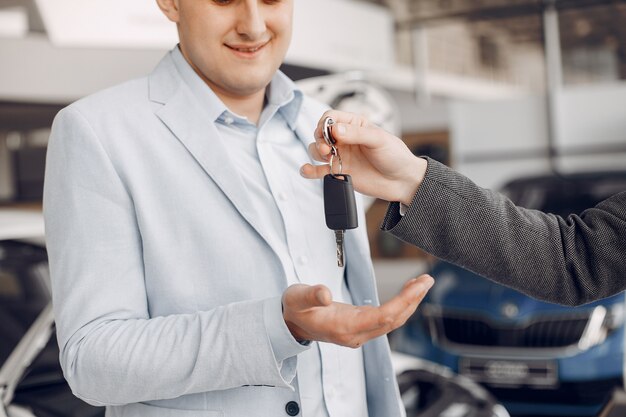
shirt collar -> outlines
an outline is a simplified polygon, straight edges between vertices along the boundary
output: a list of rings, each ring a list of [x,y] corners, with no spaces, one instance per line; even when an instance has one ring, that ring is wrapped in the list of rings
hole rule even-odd
[[[210,120],[215,121],[223,117],[227,114],[238,116],[231,112],[213,91],[195,71],[183,56],[178,45],[170,53],[177,69],[182,79],[209,114]],[[295,130],[297,118],[301,107],[303,97],[302,93],[293,82],[282,71],[277,71],[273,77],[269,86],[266,92],[266,107],[275,107],[276,111],[280,112],[287,122],[291,130]]]
[[[277,71],[270,84],[266,94],[267,102],[266,106],[275,106],[287,122],[291,130],[295,130],[297,119],[302,103],[303,95],[300,89],[281,71]]]

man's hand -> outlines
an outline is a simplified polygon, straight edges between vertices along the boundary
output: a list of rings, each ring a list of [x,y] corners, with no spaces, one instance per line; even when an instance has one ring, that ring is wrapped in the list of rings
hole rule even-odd
[[[414,156],[402,140],[369,122],[364,117],[345,112],[331,110],[326,112],[320,120],[314,134],[316,141],[308,150],[314,159],[321,162],[329,162],[331,148],[325,142],[322,134],[323,122],[326,117],[331,117],[335,122],[331,131],[343,163],[343,173],[351,175],[354,187],[360,193],[390,201],[397,201],[409,205],[424,177],[427,165],[426,160]],[[329,165],[314,166],[306,163],[301,169],[302,176],[311,179],[321,178],[329,172]]]
[[[416,309],[434,282],[433,278],[428,275],[423,275],[407,282],[400,293],[395,297],[379,307],[367,306],[355,306],[348,304],[333,302],[330,290],[322,285],[311,286],[302,284],[296,284],[289,287],[283,295],[283,315],[287,326],[297,341],[310,340],[328,342],[348,347],[357,348],[370,340],[386,334],[404,324]]]

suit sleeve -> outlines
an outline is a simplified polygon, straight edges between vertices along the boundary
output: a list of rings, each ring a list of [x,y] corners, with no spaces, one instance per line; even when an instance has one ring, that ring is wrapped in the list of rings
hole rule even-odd
[[[400,216],[397,202],[390,205],[382,227],[401,239],[419,247],[433,255],[541,300],[568,305],[580,305],[613,295],[626,289],[626,191],[618,194],[583,212],[566,218],[518,207],[501,194],[481,188],[462,175],[429,158],[427,173],[404,217]]]
[[[275,317],[280,309],[280,297],[229,304],[207,311],[150,318],[144,278],[141,235],[137,223],[132,198],[99,139],[79,111],[71,107],[62,111],[55,120],[48,149],[44,196],[44,212],[61,366],[75,395],[94,405],[116,405],[177,397],[187,394],[252,385],[266,385],[293,389],[290,384],[295,374],[296,356],[276,361],[268,332],[268,318]]]

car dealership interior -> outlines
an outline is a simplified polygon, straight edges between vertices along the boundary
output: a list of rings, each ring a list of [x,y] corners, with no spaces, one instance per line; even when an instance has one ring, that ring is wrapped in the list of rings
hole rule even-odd
[[[259,22],[267,18],[262,30],[271,31],[271,12],[293,2],[293,31],[280,70],[295,83],[295,89],[326,107],[359,115],[402,140],[412,153],[448,166],[484,189],[494,190],[519,207],[548,213],[565,227],[576,225],[583,212],[626,190],[626,1],[618,0],[103,0],[0,0],[0,417],[177,416],[249,416],[226,404],[234,397],[239,404],[255,404],[275,383],[252,378],[200,390],[190,381],[183,390],[152,391],[148,379],[137,401],[125,401],[131,394],[87,401],[72,376],[87,353],[75,354],[76,345],[89,350],[87,328],[94,332],[106,324],[85,319],[85,325],[69,338],[67,326],[54,322],[69,315],[58,303],[58,277],[50,274],[46,235],[54,225],[55,256],[65,256],[71,245],[84,246],[77,228],[68,228],[67,245],[59,244],[59,226],[43,216],[47,205],[55,206],[56,214],[65,210],[56,201],[67,199],[72,210],[78,210],[79,195],[67,190],[73,186],[85,188],[90,177],[116,170],[136,219],[144,277],[141,281],[147,320],[173,317],[157,311],[156,297],[173,291],[168,287],[158,288],[149,280],[152,239],[171,239],[170,245],[185,251],[178,262],[187,262],[197,241],[185,240],[219,228],[198,223],[187,230],[180,220],[196,209],[228,229],[231,216],[181,202],[161,235],[148,228],[166,209],[149,205],[153,191],[135,191],[138,183],[126,178],[132,170],[146,180],[147,158],[103,146],[103,154],[120,153],[120,161],[89,167],[97,158],[83,161],[84,181],[55,181],[55,193],[44,194],[44,183],[66,163],[69,171],[79,165],[82,149],[72,152],[69,145],[49,151],[51,132],[75,132],[55,116],[70,104],[130,80],[143,80],[179,42],[179,34],[163,3],[225,11],[239,7]],[[392,209],[384,199],[358,193],[359,207],[364,213],[358,226],[369,248],[380,303],[394,300],[410,278],[429,273],[436,282],[411,316],[386,335],[404,412],[409,417],[626,416],[626,298],[622,291],[575,306],[541,299],[507,285],[507,269],[494,279],[418,248],[380,228]],[[309,411],[305,397],[280,404],[280,415],[348,417],[332,408],[337,396],[324,385],[319,412]],[[264,276],[259,256],[272,250],[254,242],[227,256],[238,260],[217,271],[235,272],[248,266],[252,277]],[[211,284],[180,279],[171,304],[186,314],[201,309],[203,302],[177,303],[184,292],[189,297],[212,292]],[[120,125],[149,136],[176,130],[162,113],[154,124],[129,118]],[[139,114],[139,104],[120,100],[98,114],[102,131],[118,132],[106,114]],[[316,252],[298,254],[290,249],[273,257],[298,269],[317,262]],[[121,391],[141,392],[135,369],[102,384],[104,393],[115,383]],[[352,231],[331,235],[332,249],[346,254],[346,272],[351,266]],[[133,250],[118,225],[92,227],[129,252]],[[85,206],[100,205],[116,224],[121,197],[106,196]],[[245,287],[236,276],[221,277],[235,288],[215,297],[228,306]],[[215,235],[202,250],[218,257],[230,251],[224,236]],[[254,220],[268,230],[281,223],[259,208]],[[217,174],[204,189],[190,179],[186,192],[204,192],[223,185]],[[361,191],[345,149],[338,174],[352,174],[357,193]],[[623,233],[611,241],[619,259],[626,259],[626,239]],[[518,261],[534,274],[542,273],[540,263],[519,253]],[[349,300],[357,304],[356,290],[344,273],[341,279]],[[283,213],[286,230],[280,235],[291,244],[299,238]],[[50,169],[50,157],[78,154],[79,162],[60,162]],[[241,48],[232,54],[251,63],[258,50]],[[76,270],[89,272],[88,258],[105,249],[93,246]],[[208,414],[182,413],[201,410],[213,401],[223,408]],[[299,138],[308,144],[315,141],[313,123]],[[541,285],[552,289],[555,279],[547,267]],[[289,196],[276,191],[276,210],[289,202]],[[92,312],[98,302],[84,300],[78,311]],[[596,242],[578,242],[573,252],[602,245]],[[111,179],[93,185],[94,189],[118,187]],[[128,407],[129,402],[150,405],[150,413]],[[481,233],[488,238],[499,224],[488,224]],[[249,231],[242,227],[231,232],[243,240]],[[74,211],[66,211],[69,220],[86,221]],[[382,416],[373,405],[368,404],[371,417]],[[191,130],[191,114],[180,129]],[[226,382],[228,373],[208,377]],[[82,286],[66,282],[62,287],[69,290]],[[99,319],[118,320],[101,311]],[[233,365],[228,357],[220,359],[224,367]],[[615,273],[614,281],[626,280],[626,275]],[[497,255],[485,252],[479,255],[487,260]],[[273,104],[268,92],[262,106]],[[259,396],[241,393],[245,386]],[[119,270],[132,268],[120,260]],[[122,339],[121,330],[108,340]],[[267,173],[271,195],[275,186]],[[565,262],[572,272],[578,266]]]

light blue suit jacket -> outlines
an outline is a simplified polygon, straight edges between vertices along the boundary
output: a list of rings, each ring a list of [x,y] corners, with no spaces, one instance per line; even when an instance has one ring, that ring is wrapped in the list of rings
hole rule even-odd
[[[120,85],[77,102],[60,112],[55,120],[49,146],[46,173],[44,209],[61,364],[75,394],[90,403],[107,406],[107,416],[284,416],[286,402],[299,400],[297,378],[290,382],[298,357],[276,363],[267,334],[266,323],[288,283],[281,264],[268,240],[263,219],[257,216],[216,129],[177,72],[168,54],[150,76]],[[385,337],[366,343],[364,351],[369,412],[372,417],[403,416]],[[355,304],[378,303],[364,226],[346,234],[346,277]],[[308,143],[324,107],[305,98],[298,122],[297,135]]]

